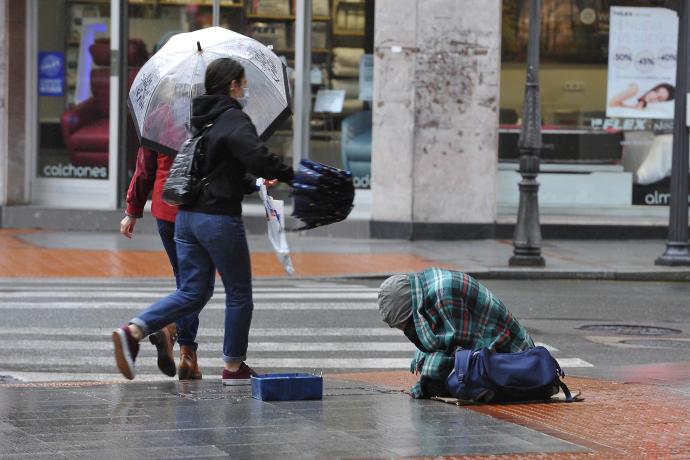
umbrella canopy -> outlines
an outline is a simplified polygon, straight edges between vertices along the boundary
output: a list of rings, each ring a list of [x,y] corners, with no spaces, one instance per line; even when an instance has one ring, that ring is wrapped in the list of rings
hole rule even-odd
[[[226,57],[234,58],[244,66],[250,95],[249,101],[244,110],[251,118],[262,140],[266,140],[284,120],[290,116],[290,93],[285,65],[268,47],[253,39],[220,27],[212,27],[182,34],[173,35],[162,48],[151,57],[139,71],[130,89],[128,103],[142,145],[162,153],[174,155],[189,136],[189,123],[191,115],[191,102],[194,97],[204,93],[204,78],[207,65],[215,59]]]
[[[293,188],[293,216],[301,220],[304,225],[296,230],[305,230],[341,221],[347,217],[353,208],[354,190],[351,172],[339,169],[307,159],[303,159],[297,172],[291,184]]]

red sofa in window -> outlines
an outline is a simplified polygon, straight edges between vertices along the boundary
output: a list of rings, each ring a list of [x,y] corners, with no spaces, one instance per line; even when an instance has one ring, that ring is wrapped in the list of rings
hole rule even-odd
[[[108,166],[109,137],[110,67],[110,39],[97,39],[89,49],[94,66],[91,72],[90,88],[92,96],[63,113],[60,120],[65,143],[70,154],[70,163],[76,166]],[[139,39],[130,39],[128,49],[128,88],[132,83],[139,69],[148,58],[144,42]],[[130,120],[128,145],[128,149],[137,147],[136,133]]]

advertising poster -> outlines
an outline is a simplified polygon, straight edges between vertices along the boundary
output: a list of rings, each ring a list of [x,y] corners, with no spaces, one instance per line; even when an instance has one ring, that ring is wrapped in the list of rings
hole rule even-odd
[[[663,8],[629,7],[610,7],[610,18],[607,97],[606,117],[631,118],[672,119],[674,110],[678,17],[674,11]]]
[[[65,79],[64,52],[39,52],[38,65],[38,84],[40,96],[64,96]]]

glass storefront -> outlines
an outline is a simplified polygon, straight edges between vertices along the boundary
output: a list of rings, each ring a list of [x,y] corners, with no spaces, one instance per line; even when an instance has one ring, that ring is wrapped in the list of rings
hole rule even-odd
[[[126,145],[119,145],[117,151],[128,159],[124,162],[113,162],[108,155],[114,150],[110,139],[115,131],[110,127],[111,79],[112,75],[110,49],[112,4],[108,0],[37,0],[36,51],[38,55],[37,72],[37,151],[35,163],[35,178],[38,200],[58,204],[60,190],[81,191],[87,195],[89,186],[104,192],[98,182],[129,180],[133,171],[138,140],[132,124],[127,123]],[[367,97],[360,98],[359,71],[364,48],[365,1],[313,0],[311,32],[312,48],[311,80],[313,96],[311,123],[311,158],[342,167],[340,128],[345,118],[368,110]],[[209,27],[213,22],[213,0],[191,2],[176,0],[130,0],[121,20],[127,19],[128,41],[128,75],[120,77],[132,82],[139,68],[174,34]],[[219,25],[253,37],[274,49],[287,63],[289,71],[295,66],[295,0],[220,0]],[[288,119],[267,142],[272,151],[289,159],[292,154],[292,122]],[[321,99],[332,101],[333,91],[341,98],[337,103],[323,106]],[[114,164],[127,165],[118,169],[118,179],[110,176]],[[116,187],[112,185],[110,194],[114,196]],[[370,140],[371,124],[367,125]]]
[[[662,81],[661,75],[670,73],[675,78],[675,45],[674,12],[658,7],[658,1],[569,0],[542,0],[540,48],[540,89],[542,109],[543,141],[546,147],[542,154],[540,205],[599,207],[625,207],[667,204],[670,170],[649,172],[658,162],[667,160],[670,167],[670,133],[672,120],[654,109],[666,109],[674,104],[670,100],[651,103],[642,110],[619,112],[610,109],[617,96],[611,79],[637,74],[640,82],[637,94],[624,95],[634,106],[649,88]],[[499,152],[499,205],[514,205],[518,199],[516,183],[520,176],[517,172],[519,127],[522,111],[525,77],[529,1],[503,0]],[[643,21],[660,21],[666,26],[630,32],[638,24],[629,18],[639,13]],[[613,74],[608,62],[617,56],[624,58],[630,64],[630,71]],[[610,15],[617,7],[624,18],[615,22]],[[613,37],[616,48],[610,57],[609,42]],[[672,49],[661,47],[663,41],[672,44]],[[633,11],[627,7],[645,8]]]

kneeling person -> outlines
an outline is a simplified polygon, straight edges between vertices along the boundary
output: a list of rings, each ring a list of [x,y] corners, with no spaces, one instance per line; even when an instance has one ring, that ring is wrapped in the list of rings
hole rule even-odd
[[[420,380],[411,390],[411,397],[418,398],[449,395],[444,384],[454,365],[454,353],[456,348],[477,349],[485,347],[498,352],[518,352],[534,347],[534,342],[527,332],[498,297],[474,278],[462,272],[435,268],[430,268],[421,272],[391,276],[382,283],[378,295],[378,306],[383,319],[389,326],[400,329],[417,348],[409,370],[420,375]]]

